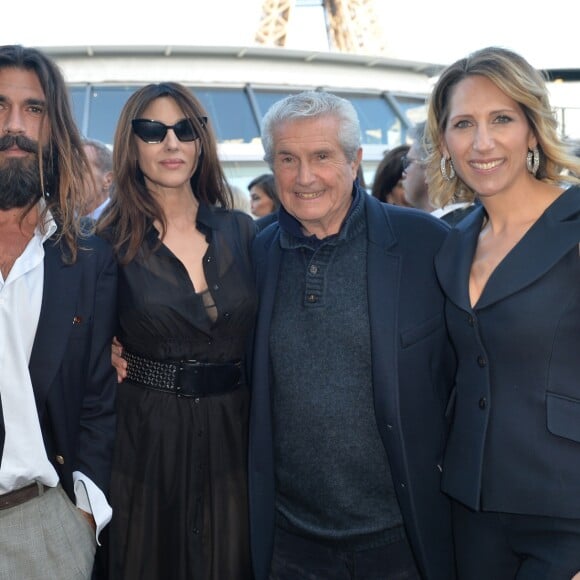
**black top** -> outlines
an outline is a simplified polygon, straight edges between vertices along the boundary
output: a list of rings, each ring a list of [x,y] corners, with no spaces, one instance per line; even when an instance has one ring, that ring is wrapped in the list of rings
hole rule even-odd
[[[177,580],[249,580],[251,575],[247,505],[247,456],[249,389],[243,382],[234,390],[206,397],[177,397],[172,393],[149,389],[134,381],[126,380],[119,385],[117,400],[117,431],[111,488],[111,502],[115,516],[110,525],[109,580],[157,580],[162,577]],[[257,302],[250,259],[250,247],[255,231],[253,220],[246,214],[200,205],[196,225],[210,243],[202,262],[208,288],[203,294],[196,291],[183,264],[165,245],[160,245],[157,232],[152,225],[138,255],[119,271],[120,338],[125,348],[147,358],[220,362],[242,359],[253,326]]]
[[[187,271],[179,259],[163,244],[154,249],[159,242],[157,230],[151,226],[142,249],[130,263],[121,268],[119,285],[120,339],[126,349],[147,357],[160,360],[194,359],[209,362],[218,362],[243,358],[246,334],[252,326],[257,302],[249,259],[250,245],[255,233],[253,219],[240,212],[229,212],[199,204],[197,228],[205,234],[209,245],[203,261],[208,290],[200,293],[194,288]]]

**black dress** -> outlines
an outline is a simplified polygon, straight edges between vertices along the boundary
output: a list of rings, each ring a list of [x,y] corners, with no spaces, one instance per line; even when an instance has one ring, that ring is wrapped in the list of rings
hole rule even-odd
[[[247,450],[249,394],[247,383],[225,394],[196,398],[177,397],[173,394],[149,389],[127,380],[119,385],[117,436],[111,490],[113,513],[109,545],[111,580],[242,580],[251,578],[247,505]],[[157,232],[152,227],[140,254],[119,272],[120,339],[126,350],[159,361],[193,359],[205,362],[222,362],[243,359],[249,334],[253,326],[257,302],[249,255],[255,229],[251,218],[241,213],[199,205],[197,228],[206,235],[209,247],[203,261],[208,290],[197,294],[185,268],[165,245],[152,251],[158,241]]]

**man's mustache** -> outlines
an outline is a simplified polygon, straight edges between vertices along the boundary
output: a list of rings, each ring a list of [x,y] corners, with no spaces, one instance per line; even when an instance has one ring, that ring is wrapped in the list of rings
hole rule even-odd
[[[13,147],[15,145],[23,151],[33,153],[38,153],[38,142],[34,141],[23,135],[5,135],[2,137],[0,137],[0,151],[3,151]]]

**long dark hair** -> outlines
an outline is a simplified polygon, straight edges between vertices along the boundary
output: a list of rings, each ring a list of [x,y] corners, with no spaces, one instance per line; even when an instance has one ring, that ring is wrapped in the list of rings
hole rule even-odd
[[[87,194],[84,176],[90,171],[87,159],[81,144],[81,137],[74,119],[65,80],[58,66],[47,56],[39,50],[18,45],[0,45],[0,69],[12,68],[35,72],[43,91],[46,104],[44,115],[48,122],[49,142],[48,149],[44,151],[39,141],[38,161],[42,190],[32,203],[33,206],[40,195],[44,195],[48,207],[59,227],[58,235],[64,242],[69,252],[64,258],[72,263],[77,259],[78,239],[82,234],[80,219]],[[47,160],[43,166],[43,156]],[[45,168],[51,169],[46,173]]]
[[[249,192],[255,186],[260,187],[264,192],[272,201],[274,205],[274,211],[278,210],[280,203],[276,187],[275,179],[273,174],[261,174],[250,181],[247,187]]]
[[[130,96],[122,110],[115,132],[113,152],[114,196],[97,225],[98,232],[107,232],[121,263],[128,263],[135,257],[143,241],[148,228],[152,222],[159,221],[162,229],[160,239],[167,229],[166,217],[159,203],[146,187],[144,177],[139,167],[136,140],[131,124],[132,120],[140,117],[151,102],[162,97],[171,97],[191,121],[200,137],[200,155],[196,169],[191,178],[191,185],[194,196],[202,203],[233,208],[233,200],[218,159],[216,139],[211,128],[211,120],[204,124],[199,119],[207,116],[204,108],[188,87],[173,82],[145,85]]]

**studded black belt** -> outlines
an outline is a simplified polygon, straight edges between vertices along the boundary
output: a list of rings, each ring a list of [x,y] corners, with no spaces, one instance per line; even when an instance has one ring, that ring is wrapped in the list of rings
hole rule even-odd
[[[210,363],[193,360],[173,361],[161,361],[149,359],[124,350],[123,355],[127,362],[127,379],[133,382],[149,388],[175,394],[184,397],[200,397],[223,394],[236,389],[244,382],[243,363],[239,361],[220,363]]]

